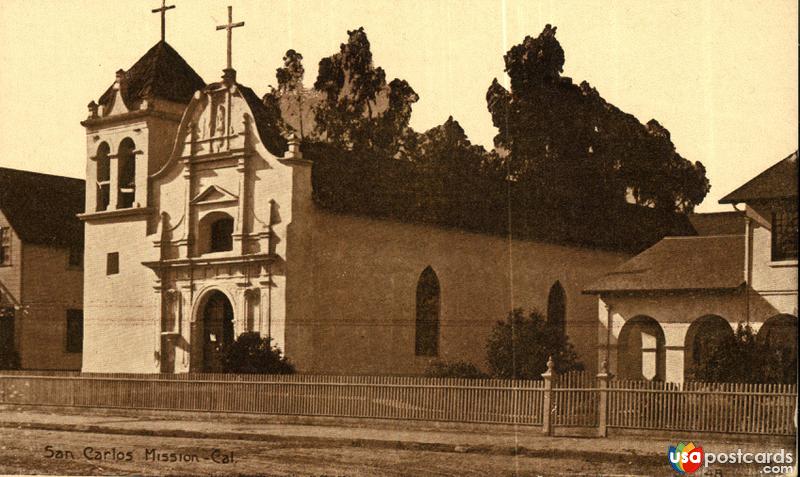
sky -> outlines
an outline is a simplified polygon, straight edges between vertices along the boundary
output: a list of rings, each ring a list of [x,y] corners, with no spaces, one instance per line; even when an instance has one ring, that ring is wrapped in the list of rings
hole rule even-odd
[[[363,26],[370,40],[375,64],[386,69],[387,82],[396,77],[407,80],[421,98],[414,106],[411,124],[418,132],[436,126],[452,115],[464,128],[470,139],[491,149],[495,131],[485,104],[485,92],[495,77],[507,85],[502,55],[527,35],[537,36],[548,22],[557,27],[557,38],[565,51],[564,75],[594,85],[605,99],[644,122],[654,118],[669,129],[679,154],[705,165],[713,188],[698,211],[728,210],[717,203],[718,199],[798,148],[798,55],[797,2],[785,0],[642,1],[540,0],[297,0],[170,0],[177,8],[167,12],[167,40],[207,82],[217,81],[225,64],[225,34],[214,27],[227,21],[227,5],[233,5],[234,21],[244,21],[246,25],[233,31],[233,63],[239,82],[253,88],[260,95],[267,91],[287,49],[293,48],[303,54],[307,87],[313,85],[319,60],[336,52],[350,30]],[[86,105],[106,91],[119,68],[127,69],[160,38],[160,16],[149,11],[162,5],[160,0],[0,0],[0,166],[83,178],[85,161],[85,132],[79,122],[87,117]]]

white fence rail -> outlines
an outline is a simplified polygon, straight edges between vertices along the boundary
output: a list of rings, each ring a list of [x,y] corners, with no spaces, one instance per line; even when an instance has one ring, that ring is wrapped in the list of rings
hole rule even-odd
[[[581,374],[558,376],[541,381],[519,380],[488,380],[403,377],[290,375],[173,374],[93,374],[5,371],[0,374],[0,404],[246,413],[392,419],[542,426],[545,433],[551,433],[554,427],[577,427],[598,428],[601,436],[608,428],[668,430],[790,436],[797,434],[794,424],[797,396],[797,385],[693,383],[676,384],[612,380]]]

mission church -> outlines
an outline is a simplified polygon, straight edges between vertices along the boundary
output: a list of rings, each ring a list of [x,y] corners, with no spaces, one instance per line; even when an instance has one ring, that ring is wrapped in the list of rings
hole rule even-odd
[[[432,360],[467,361],[485,368],[485,345],[494,324],[515,307],[540,310],[565,330],[589,371],[598,369],[598,298],[582,293],[584,288],[633,256],[630,250],[521,238],[332,211],[315,201],[312,177],[315,161],[302,151],[297,138],[284,138],[270,121],[270,114],[253,89],[238,83],[231,61],[231,29],[244,25],[231,20],[221,27],[228,35],[228,61],[220,81],[207,84],[164,39],[162,5],[162,39],[127,70],[118,70],[112,85],[90,107],[84,122],[87,143],[85,221],[83,372],[179,373],[221,370],[220,347],[244,332],[255,331],[270,337],[301,373],[410,375],[423,373]]]

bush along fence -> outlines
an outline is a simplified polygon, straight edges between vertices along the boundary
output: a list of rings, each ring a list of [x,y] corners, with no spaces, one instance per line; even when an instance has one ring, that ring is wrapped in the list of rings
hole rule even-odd
[[[542,380],[451,379],[447,378],[353,376],[193,374],[102,374],[7,372],[0,373],[0,404],[185,411],[415,420],[531,426],[535,431],[550,435],[560,428],[581,430],[585,433],[604,436],[612,429],[651,430],[785,436],[795,436],[797,385],[638,382],[616,380],[603,368],[597,376],[580,373],[555,375],[551,360]]]

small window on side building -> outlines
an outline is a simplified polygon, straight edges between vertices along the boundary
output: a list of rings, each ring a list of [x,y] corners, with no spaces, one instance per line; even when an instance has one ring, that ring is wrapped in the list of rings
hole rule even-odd
[[[80,247],[70,247],[69,249],[68,266],[76,268],[82,268],[83,264],[83,249]]]
[[[0,227],[0,266],[6,266],[11,265],[11,235],[9,227]]]
[[[66,352],[71,353],[82,353],[83,341],[83,311],[81,310],[71,309],[67,311],[66,336]]]
[[[793,260],[797,260],[798,256],[798,213],[797,204],[793,202],[788,202],[773,211],[772,218],[772,251],[771,255],[773,261]]]

